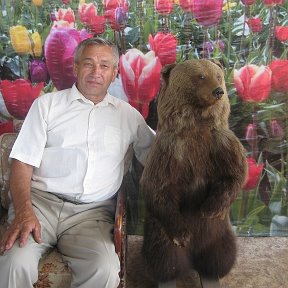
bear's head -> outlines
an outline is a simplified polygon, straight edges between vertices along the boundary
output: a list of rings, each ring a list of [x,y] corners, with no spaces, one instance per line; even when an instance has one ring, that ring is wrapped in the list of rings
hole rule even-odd
[[[220,63],[210,60],[201,59],[199,60],[190,60],[177,64],[166,65],[161,71],[162,77],[162,85],[160,93],[157,100],[158,126],[157,130],[165,126],[168,128],[180,126],[210,125],[215,128],[219,125],[222,127],[228,127],[228,119],[230,111],[230,106],[225,84],[223,68]]]

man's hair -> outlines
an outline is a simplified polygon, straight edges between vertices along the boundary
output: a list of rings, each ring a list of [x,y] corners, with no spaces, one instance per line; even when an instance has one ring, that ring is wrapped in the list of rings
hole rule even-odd
[[[107,46],[111,47],[114,55],[114,59],[115,61],[114,65],[117,69],[119,62],[119,54],[117,46],[111,41],[110,40],[97,37],[93,37],[91,38],[85,39],[84,41],[80,42],[78,46],[76,48],[74,54],[74,61],[77,65],[78,64],[81,56],[85,48],[91,45],[100,46]]]

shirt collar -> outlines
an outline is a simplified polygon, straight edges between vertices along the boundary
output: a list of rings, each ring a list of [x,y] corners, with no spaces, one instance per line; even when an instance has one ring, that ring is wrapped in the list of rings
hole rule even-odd
[[[77,89],[76,84],[74,83],[71,89],[70,96],[69,94],[69,99],[71,103],[76,100],[81,100],[86,103],[88,103],[94,105],[94,103],[83,96],[81,92]],[[117,104],[114,97],[107,92],[107,93],[102,101],[95,105],[101,107],[108,106],[108,104],[110,104],[117,108]]]

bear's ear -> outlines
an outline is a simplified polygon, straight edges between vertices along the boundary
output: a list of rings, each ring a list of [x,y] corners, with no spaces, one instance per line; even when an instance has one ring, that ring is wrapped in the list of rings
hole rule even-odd
[[[222,71],[224,71],[224,67],[222,65],[219,60],[215,59],[207,59],[210,61],[220,67]]]
[[[163,84],[165,85],[168,81],[171,70],[176,66],[175,62],[174,64],[169,64],[164,66],[161,71],[161,80],[163,86]]]

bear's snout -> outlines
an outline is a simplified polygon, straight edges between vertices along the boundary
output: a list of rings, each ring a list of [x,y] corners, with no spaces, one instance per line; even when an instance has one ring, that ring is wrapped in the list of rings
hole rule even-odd
[[[214,97],[218,100],[221,98],[224,93],[224,90],[220,87],[216,87],[218,88],[214,89],[212,93]]]

